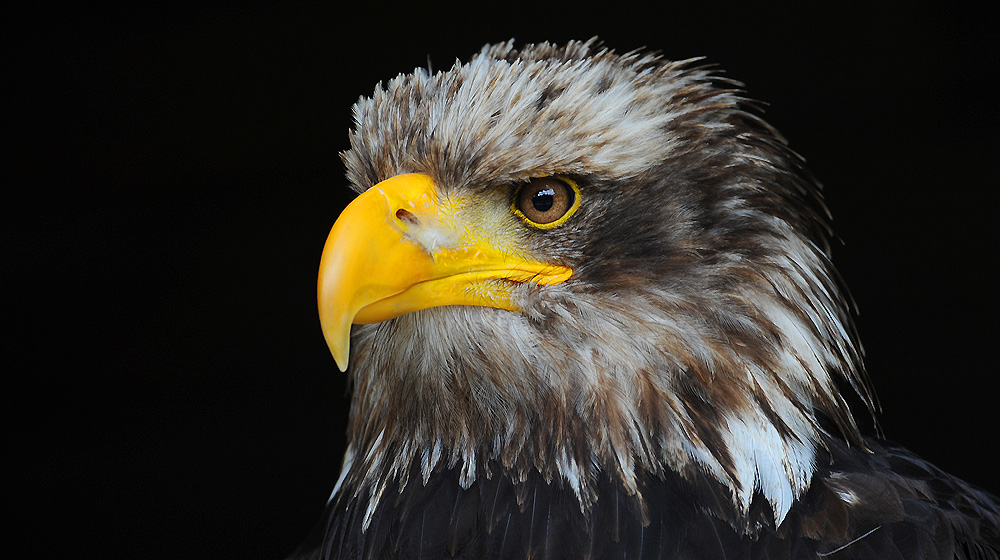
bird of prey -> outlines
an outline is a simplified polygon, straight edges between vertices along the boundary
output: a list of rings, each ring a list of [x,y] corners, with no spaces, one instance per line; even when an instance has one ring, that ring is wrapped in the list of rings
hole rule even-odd
[[[828,221],[816,181],[735,84],[695,60],[677,62],[638,52],[619,55],[593,40],[566,44],[492,45],[444,72],[417,71],[395,78],[355,105],[349,150],[342,154],[351,187],[360,194],[335,222],[324,249],[318,283],[321,326],[337,365],[349,375],[352,395],[346,455],[321,529],[299,553],[303,558],[626,559],[933,559],[997,558],[1000,547],[1000,501],[899,447],[862,436],[842,391],[855,392],[873,409],[848,303],[830,261]]]

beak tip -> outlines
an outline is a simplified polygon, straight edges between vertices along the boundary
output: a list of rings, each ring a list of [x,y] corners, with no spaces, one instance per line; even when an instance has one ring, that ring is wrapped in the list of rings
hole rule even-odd
[[[321,297],[320,306],[320,319],[321,329],[329,350],[341,372],[346,372],[349,363],[351,331],[352,316],[331,317],[332,313],[325,312],[330,306],[324,304]]]
[[[334,358],[337,366],[341,373],[346,372],[348,365],[348,360],[346,356],[340,357],[335,356]]]
[[[348,369],[350,353],[350,324],[348,323],[347,327],[336,334],[339,336],[326,336],[328,347],[339,370],[344,373]],[[333,333],[324,332],[325,336]]]

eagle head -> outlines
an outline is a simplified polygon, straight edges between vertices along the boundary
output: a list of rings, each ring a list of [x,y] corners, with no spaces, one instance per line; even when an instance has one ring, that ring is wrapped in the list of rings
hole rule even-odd
[[[469,61],[435,73],[420,69],[393,79],[356,104],[350,149],[342,154],[350,184],[360,194],[336,221],[324,250],[318,282],[322,329],[339,367],[351,376],[350,451],[339,483],[369,495],[368,516],[388,488],[419,484],[441,469],[455,469],[464,488],[481,478],[505,478],[515,485],[534,475],[572,491],[584,511],[592,506],[598,481],[614,484],[644,509],[643,479],[672,475],[708,483],[737,516],[746,514],[755,500],[767,505],[776,524],[809,486],[818,450],[833,425],[850,441],[862,441],[837,385],[843,380],[868,397],[849,311],[829,259],[829,233],[818,185],[778,133],[759,118],[736,84],[691,60],[672,62],[644,53],[616,54],[591,41],[556,46],[545,42],[516,49],[511,42],[486,47]]]

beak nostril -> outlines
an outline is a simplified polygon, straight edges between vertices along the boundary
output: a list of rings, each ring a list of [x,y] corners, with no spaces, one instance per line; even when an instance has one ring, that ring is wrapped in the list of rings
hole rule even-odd
[[[411,212],[405,209],[398,209],[395,214],[396,218],[401,221],[410,225],[418,225],[419,221],[417,217]]]

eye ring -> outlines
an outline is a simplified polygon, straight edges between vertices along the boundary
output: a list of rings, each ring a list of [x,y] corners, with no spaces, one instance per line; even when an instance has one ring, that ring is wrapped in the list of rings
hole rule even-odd
[[[531,226],[540,229],[549,229],[557,227],[569,219],[579,207],[581,202],[581,192],[576,182],[566,177],[560,176],[545,176],[533,178],[519,187],[515,193],[511,208],[512,212]]]

